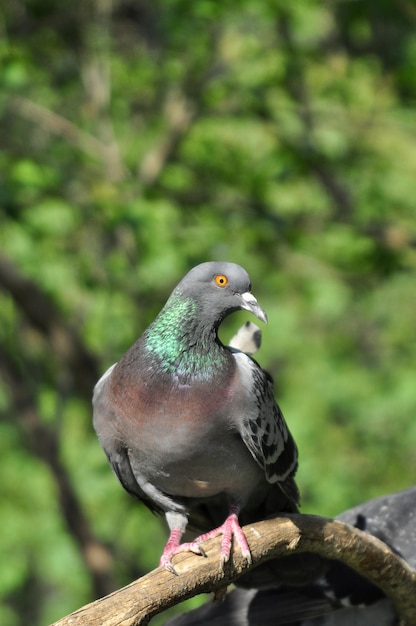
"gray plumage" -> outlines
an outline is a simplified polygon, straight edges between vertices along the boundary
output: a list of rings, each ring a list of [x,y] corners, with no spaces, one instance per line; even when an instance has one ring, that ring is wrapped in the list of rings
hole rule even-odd
[[[296,511],[300,496],[294,479],[297,466],[297,448],[273,395],[272,380],[249,355],[235,347],[225,347],[218,338],[218,327],[226,316],[239,309],[251,312],[264,322],[268,319],[252,294],[249,276],[243,268],[231,263],[203,263],[190,271],[175,288],[162,311],[124,356],[104,374],[95,387],[93,400],[95,429],[112,468],[125,489],[154,511],[165,515],[171,533],[160,562],[173,571],[171,557],[184,549],[199,551],[197,542],[178,545],[188,524],[198,532],[224,533],[221,560],[228,559],[231,539],[236,539],[248,560],[249,552],[237,518],[243,523],[249,523],[283,511]],[[249,326],[234,342],[234,346],[248,347],[251,352],[259,346],[259,333]]]

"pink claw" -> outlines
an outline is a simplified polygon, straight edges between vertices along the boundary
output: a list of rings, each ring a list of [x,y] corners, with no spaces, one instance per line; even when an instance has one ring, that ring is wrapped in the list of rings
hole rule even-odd
[[[171,562],[173,556],[182,552],[190,551],[196,554],[205,556],[205,552],[200,545],[203,541],[222,535],[223,536],[221,546],[220,559],[221,567],[230,559],[232,541],[234,536],[241,550],[243,556],[249,564],[252,561],[249,547],[246,538],[238,520],[239,509],[233,505],[230,510],[230,514],[222,525],[208,532],[201,535],[191,542],[180,544],[182,533],[181,529],[173,529],[163,551],[159,564],[175,574],[177,573],[174,568]]]
[[[246,538],[238,520],[238,513],[239,511],[237,507],[232,507],[229,515],[222,525],[196,538],[198,543],[217,536],[221,534],[223,535],[221,546],[220,559],[222,566],[229,560],[231,552],[232,538],[234,536],[241,550],[243,557],[246,559],[248,563],[251,563],[251,553]]]
[[[181,544],[179,543],[183,532],[179,529],[173,529],[166,544],[159,562],[159,565],[164,567],[174,574],[178,574],[171,562],[173,556],[182,552],[189,551],[199,555],[205,556],[205,553],[199,545],[197,541],[189,542]]]

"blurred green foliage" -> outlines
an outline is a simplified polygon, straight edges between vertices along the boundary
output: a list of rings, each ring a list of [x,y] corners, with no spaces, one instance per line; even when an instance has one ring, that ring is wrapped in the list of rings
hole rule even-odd
[[[155,567],[165,538],[162,523],[124,493],[113,477],[92,431],[90,397],[94,381],[133,341],[158,312],[176,282],[193,264],[212,259],[239,262],[251,273],[255,295],[270,315],[258,360],[275,376],[277,397],[300,447],[299,481],[305,511],[329,516],[365,499],[407,487],[416,481],[415,311],[416,307],[416,9],[412,0],[339,2],[242,0],[234,2],[166,0],[74,0],[16,0],[0,9],[0,365],[0,460],[0,622],[6,626],[46,624]],[[239,314],[226,323],[222,333],[226,340],[245,317]]]

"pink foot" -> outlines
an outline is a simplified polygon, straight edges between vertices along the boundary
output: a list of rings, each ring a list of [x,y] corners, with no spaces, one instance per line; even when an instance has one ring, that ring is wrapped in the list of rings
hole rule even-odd
[[[198,543],[217,536],[221,534],[223,535],[221,546],[220,559],[222,566],[230,559],[232,539],[234,536],[241,550],[243,557],[248,561],[246,562],[251,563],[251,555],[249,547],[243,531],[239,523],[238,518],[239,509],[236,507],[232,507],[229,515],[222,525],[198,537],[196,541]]]
[[[166,544],[159,562],[159,565],[164,567],[174,574],[178,574],[171,562],[173,556],[179,553],[189,551],[199,555],[205,556],[205,553],[197,541],[189,542],[181,544],[179,543],[183,532],[179,529],[173,529],[170,534],[168,541]]]

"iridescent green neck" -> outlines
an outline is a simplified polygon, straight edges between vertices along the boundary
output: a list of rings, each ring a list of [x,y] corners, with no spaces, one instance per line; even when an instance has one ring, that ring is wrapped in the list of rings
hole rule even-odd
[[[182,377],[210,378],[226,362],[227,354],[216,339],[216,332],[213,326],[205,323],[195,301],[191,298],[185,299],[179,295],[173,294],[161,312],[144,334],[144,339],[147,352],[157,358],[158,368],[164,372]]]

